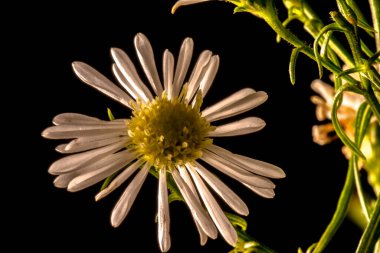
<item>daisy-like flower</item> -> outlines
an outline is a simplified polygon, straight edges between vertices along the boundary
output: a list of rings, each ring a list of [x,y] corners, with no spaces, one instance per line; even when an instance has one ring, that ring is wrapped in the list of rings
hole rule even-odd
[[[273,165],[247,157],[235,154],[212,143],[212,138],[247,134],[255,132],[263,128],[265,124],[260,118],[250,117],[229,123],[215,126],[210,124],[247,111],[263,103],[267,98],[267,93],[247,88],[240,90],[212,106],[200,111],[202,100],[207,93],[218,69],[219,57],[207,49],[200,54],[188,81],[184,83],[192,56],[193,42],[191,38],[186,38],[181,47],[176,66],[172,54],[167,49],[163,55],[163,79],[161,83],[155,63],[153,51],[149,41],[142,33],[135,35],[134,43],[139,60],[152,89],[148,88],[140,78],[134,65],[126,53],[117,48],[111,48],[111,54],[114,61],[112,70],[121,87],[116,85],[93,68],[82,62],[73,62],[73,70],[82,81],[109,96],[132,110],[131,118],[106,121],[76,113],[64,113],[56,116],[52,121],[55,125],[44,130],[41,136],[51,139],[74,139],[67,143],[57,146],[56,151],[69,155],[53,163],[47,171],[57,176],[54,181],[55,186],[73,192],[81,190],[97,183],[112,175],[115,175],[111,183],[96,195],[96,200],[103,198],[120,186],[135,174],[113,209],[111,216],[111,226],[118,227],[126,217],[149,171],[154,169],[158,175],[158,240],[161,251],[165,252],[169,250],[171,243],[167,180],[170,176],[174,181],[191,212],[200,235],[202,246],[206,243],[208,237],[215,239],[219,232],[230,245],[236,245],[238,238],[236,231],[221,209],[210,190],[217,194],[238,214],[247,215],[248,209],[245,203],[215,175],[204,166],[205,163],[240,182],[259,195],[268,198],[274,197],[274,183],[267,178],[282,178],[286,176],[281,169]]]
[[[359,94],[348,91],[343,94],[342,104],[337,112],[338,119],[348,137],[353,139],[354,135],[354,129],[356,114],[360,106],[364,102],[364,98]],[[331,120],[331,115],[334,97],[336,92],[332,86],[316,78],[311,84],[311,88],[321,96],[312,96],[311,100],[316,106],[316,116],[319,121]],[[312,128],[313,141],[320,145],[325,145],[338,138],[331,122],[320,125],[314,125]]]

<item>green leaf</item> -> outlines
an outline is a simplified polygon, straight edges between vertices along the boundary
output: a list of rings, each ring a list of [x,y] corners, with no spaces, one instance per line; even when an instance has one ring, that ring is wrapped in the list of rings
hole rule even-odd
[[[357,113],[355,125],[355,142],[359,145],[361,145],[362,141],[367,130],[368,125],[369,125],[372,114],[371,108],[370,107],[367,102],[363,102],[359,108]]]
[[[300,47],[298,48],[294,48],[292,51],[289,64],[289,70],[290,80],[293,86],[295,83],[296,79],[295,75],[296,63],[299,53],[303,48],[304,47]]]
[[[360,147],[367,130],[372,114],[371,109],[367,102],[363,102],[361,106],[359,107],[358,112],[356,117],[355,128],[355,140],[356,144]],[[355,183],[361,207],[364,215],[369,222],[369,210],[366,198],[364,194],[360,179],[359,170],[358,160],[356,155],[354,155],[353,160],[354,169]]]
[[[284,27],[288,27],[287,26],[289,23],[297,18],[297,16],[293,14],[290,14],[290,16],[282,22],[282,24]],[[276,37],[276,42],[279,43],[280,43],[281,39],[281,38],[278,34]]]
[[[333,31],[329,31],[327,32],[321,47],[320,53],[324,59],[325,58],[326,58],[328,50],[328,44],[331,37],[333,33]]]
[[[113,174],[105,179],[100,189],[100,191],[104,190],[111,182],[114,177],[119,173],[117,172]]]
[[[345,145],[352,150],[352,151],[363,159],[366,160],[365,156],[363,154],[356,144],[352,141],[349,138],[345,133],[339,122],[337,114],[337,112],[341,103],[342,97],[343,99],[343,94],[344,90],[342,88],[335,96],[333,103],[333,105],[331,115],[331,119],[335,130],[338,136]]]
[[[356,3],[356,0],[346,0],[347,3],[352,9],[355,13],[357,17],[357,25],[361,28],[363,28],[371,37],[375,37],[374,36],[373,32],[375,31],[368,23],[365,18],[365,17],[359,8]]]
[[[171,192],[171,193],[168,197],[168,202],[169,204],[175,201],[184,201],[183,197],[178,195],[176,192]]]
[[[358,27],[362,28],[364,30],[372,37],[374,36],[373,33],[376,33],[375,29],[366,23],[359,19],[357,22]]]
[[[354,73],[358,72],[365,71],[365,68],[362,66],[358,66],[360,67],[355,67],[348,69],[344,71],[343,71],[337,75],[337,78],[340,78],[344,76],[347,76]]]
[[[242,231],[246,231],[248,225],[245,219],[237,215],[226,212],[224,212],[226,216],[230,221],[234,227],[239,227]]]
[[[374,252],[374,248],[377,241],[379,241],[380,235],[380,197],[378,197],[376,203],[376,205],[372,214],[370,221],[367,226],[359,242],[358,249],[357,247],[356,253],[363,253]]]
[[[367,62],[369,62],[366,64],[371,65],[380,57],[380,51],[378,51],[370,57]]]
[[[115,119],[115,118],[113,114],[112,113],[111,109],[107,108],[107,113],[110,121],[116,120]]]
[[[341,192],[338,202],[337,206],[332,219],[312,252],[315,253],[322,253],[325,248],[331,240],[342,223],[346,216],[353,189],[354,180],[353,171],[353,163],[351,158],[349,163],[349,167],[347,173],[345,183]]]
[[[322,78],[323,74],[323,67],[322,63],[321,56],[318,51],[318,49],[319,41],[324,38],[324,34],[327,33],[334,31],[337,31],[344,32],[345,30],[339,27],[337,24],[333,23],[334,24],[325,25],[327,26],[323,27],[315,38],[313,45],[314,54],[315,56],[318,67],[319,73],[319,77]]]

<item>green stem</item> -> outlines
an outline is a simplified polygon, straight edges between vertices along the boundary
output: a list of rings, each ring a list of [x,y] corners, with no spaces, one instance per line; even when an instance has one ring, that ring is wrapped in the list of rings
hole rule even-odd
[[[332,219],[325,231],[321,237],[318,243],[312,253],[319,253],[323,251],[330,241],[343,221],[347,213],[348,207],[354,184],[353,165],[353,161],[354,160],[350,159],[349,166],[344,186],[338,201],[337,207]]]
[[[351,67],[355,66],[354,61],[350,54],[347,51],[336,38],[332,37],[331,36],[329,43],[330,48],[335,52],[344,63]],[[310,20],[314,19],[320,21],[322,24],[322,22],[312,9],[307,2],[303,2],[303,10],[307,18]],[[314,39],[319,33],[320,29],[307,29],[307,33],[308,31],[312,36]]]
[[[375,95],[371,85],[370,84],[365,95],[366,95],[366,99],[377,119],[379,124],[380,124],[380,105],[378,100]]]
[[[356,253],[364,253],[373,252],[376,243],[379,239],[380,235],[380,197],[378,197],[376,203],[376,205],[372,214],[370,221],[367,226],[360,240]]]
[[[273,1],[270,1],[267,6],[266,13],[263,17],[270,27],[282,38],[297,48],[304,48],[300,51],[315,61],[314,53],[312,49],[304,43],[296,36],[283,26],[282,22],[278,18],[275,7]],[[325,59],[321,60],[323,66],[335,74],[339,74],[342,70],[340,68],[331,62]],[[357,81],[353,78],[349,76],[345,76],[344,79],[351,83],[356,83]],[[253,11],[252,14],[255,15]]]
[[[353,162],[354,168],[353,168],[355,180],[355,185],[356,187],[359,200],[364,216],[367,222],[371,219],[370,218],[363,190],[361,185],[360,178],[358,163],[358,159],[356,155],[353,155],[354,162],[353,160]]]
[[[376,32],[375,33],[375,38],[376,48],[378,52],[380,49],[380,1],[378,0],[369,0],[370,8],[372,17],[373,25],[374,28]]]
[[[236,229],[237,233],[239,238],[246,242],[255,242],[257,243],[256,247],[262,251],[258,251],[260,252],[267,253],[276,253],[276,251],[266,246],[261,243],[260,243],[254,238],[246,233],[246,232],[239,229]],[[255,252],[257,251],[252,251]]]

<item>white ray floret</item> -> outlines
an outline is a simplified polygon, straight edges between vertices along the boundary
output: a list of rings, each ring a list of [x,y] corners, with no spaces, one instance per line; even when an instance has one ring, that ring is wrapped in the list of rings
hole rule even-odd
[[[140,190],[143,183],[149,171],[150,167],[150,166],[147,162],[141,169],[138,174],[134,177],[132,181],[125,190],[119,200],[116,204],[112,212],[111,217],[111,222],[112,226],[117,227],[118,227],[125,218],[127,215],[137,195]]]

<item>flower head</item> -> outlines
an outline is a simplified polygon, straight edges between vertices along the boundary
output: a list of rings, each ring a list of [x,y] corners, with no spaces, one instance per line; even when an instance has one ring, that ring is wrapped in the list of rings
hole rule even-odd
[[[193,48],[193,41],[189,38],[185,39],[181,47],[176,67],[173,54],[166,50],[163,55],[163,78],[161,83],[155,63],[153,51],[149,41],[143,34],[138,33],[134,41],[138,57],[151,88],[148,88],[139,76],[134,65],[126,53],[116,48],[110,49],[114,62],[112,67],[113,72],[121,87],[116,85],[89,65],[81,62],[73,62],[73,70],[82,81],[109,96],[132,110],[132,116],[128,119],[120,119],[106,121],[76,113],[64,113],[56,116],[52,122],[56,125],[43,130],[42,137],[53,139],[73,139],[68,143],[57,146],[56,151],[69,155],[53,163],[49,169],[50,173],[57,176],[54,182],[55,186],[73,191],[80,191],[113,175],[113,180],[95,196],[97,201],[109,194],[135,174],[113,209],[111,216],[111,224],[115,227],[119,226],[127,215],[149,171],[158,175],[158,240],[161,251],[166,252],[170,247],[170,222],[168,196],[168,178],[172,178],[189,208],[201,237],[201,245],[205,244],[208,237],[216,238],[218,231],[230,245],[235,245],[238,238],[235,230],[210,192],[210,188],[226,202],[233,210],[242,215],[248,215],[248,208],[242,200],[216,176],[202,164],[209,164],[221,172],[237,180],[262,197],[273,198],[275,185],[267,178],[281,178],[286,176],[281,169],[273,165],[247,157],[235,154],[214,144],[211,138],[241,135],[256,132],[264,127],[264,121],[255,117],[249,117],[223,125],[211,125],[215,122],[247,111],[265,102],[267,98],[267,93],[249,88],[242,89],[212,106],[201,111],[202,102],[209,89],[217,71],[220,57],[207,50],[201,53],[188,80],[184,82],[190,64]]]
[[[361,95],[351,92],[345,92],[343,95],[342,105],[337,112],[338,118],[340,123],[348,136],[352,138],[354,137],[354,125],[357,111],[364,100],[364,99]],[[311,100],[316,106],[316,116],[319,121],[323,121],[327,119],[331,120],[331,115],[333,102],[335,94],[334,88],[330,85],[318,79],[312,81],[311,88],[321,96],[312,96]],[[331,122],[321,125],[314,125],[312,129],[313,141],[321,145],[324,145],[338,138],[334,133],[334,129]]]

